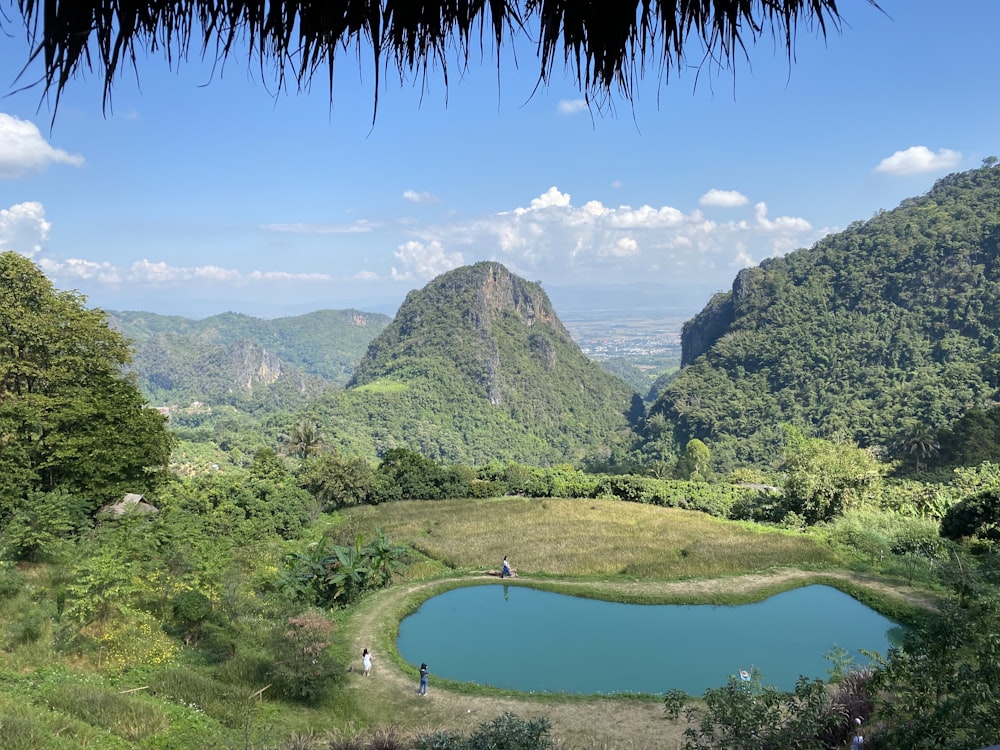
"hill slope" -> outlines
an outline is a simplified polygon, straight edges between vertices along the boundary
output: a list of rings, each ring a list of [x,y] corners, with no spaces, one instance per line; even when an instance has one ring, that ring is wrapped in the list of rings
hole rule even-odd
[[[864,446],[893,446],[906,425],[916,421],[932,429],[944,427],[970,409],[995,403],[1000,375],[1000,168],[986,167],[940,179],[929,193],[803,249],[740,272],[730,292],[717,295],[683,330],[683,369],[660,394],[650,413],[661,416],[677,446],[694,437],[707,441],[721,466],[767,461],[774,456],[783,422],[793,424],[821,437],[846,436]]]
[[[151,402],[157,404],[197,400],[246,406],[254,403],[288,407],[296,406],[329,387],[345,385],[369,342],[390,322],[387,316],[350,310],[324,310],[305,315],[267,320],[230,312],[200,320],[142,312],[111,312],[111,322],[134,343],[133,369],[140,387]]]
[[[498,263],[482,262],[446,273],[408,296],[393,321],[370,345],[345,393],[326,395],[317,406],[328,429],[359,451],[380,453],[389,447],[406,446],[436,460],[478,463],[515,460],[543,464],[599,457],[631,433],[626,417],[633,406],[634,393],[623,381],[606,373],[582,353],[558,319],[543,289],[514,275]]]

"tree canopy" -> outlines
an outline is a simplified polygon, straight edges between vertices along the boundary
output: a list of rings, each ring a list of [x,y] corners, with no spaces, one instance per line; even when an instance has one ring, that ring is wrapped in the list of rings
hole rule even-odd
[[[590,101],[618,90],[627,98],[650,66],[663,81],[697,55],[697,68],[707,64],[728,67],[751,46],[769,35],[783,44],[791,61],[798,28],[804,25],[825,37],[830,28],[840,31],[843,21],[836,0],[689,0],[597,3],[532,0],[447,0],[419,3],[396,0],[332,0],[320,3],[303,0],[157,0],[140,3],[109,0],[15,0],[32,48],[31,58],[45,61],[41,84],[58,101],[66,85],[78,74],[97,69],[104,79],[104,105],[109,106],[112,87],[123,65],[137,66],[137,59],[147,52],[162,52],[171,66],[188,56],[193,43],[203,57],[220,64],[249,50],[250,64],[258,66],[262,79],[271,75],[279,91],[292,83],[300,90],[308,87],[317,71],[328,71],[332,96],[333,67],[338,52],[362,57],[363,50],[370,55],[375,74],[375,104],[376,108],[381,70],[392,62],[402,75],[427,76],[433,70],[449,81],[449,53],[456,49],[459,66],[467,68],[471,50],[491,38],[499,67],[501,50],[523,36],[535,44],[541,84],[548,82],[560,57]]]
[[[80,294],[56,291],[41,271],[29,259],[12,252],[0,253],[0,523],[14,506],[33,492],[65,491],[87,499],[90,511],[125,492],[145,492],[153,482],[152,470],[165,468],[173,444],[163,417],[147,406],[133,381],[122,374],[130,354],[127,339],[110,329],[103,311],[85,309]]]

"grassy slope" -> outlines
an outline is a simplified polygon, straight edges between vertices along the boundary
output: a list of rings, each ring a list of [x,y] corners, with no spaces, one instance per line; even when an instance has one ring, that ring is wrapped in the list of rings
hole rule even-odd
[[[656,580],[738,574],[774,567],[828,565],[837,562],[837,555],[814,539],[800,535],[720,520],[701,513],[611,500],[502,498],[491,500],[414,501],[380,506],[364,506],[345,511],[355,530],[369,535],[380,527],[394,542],[407,544],[453,569],[468,571],[498,569],[505,554],[510,556],[512,564],[524,575],[595,577],[618,576]]]

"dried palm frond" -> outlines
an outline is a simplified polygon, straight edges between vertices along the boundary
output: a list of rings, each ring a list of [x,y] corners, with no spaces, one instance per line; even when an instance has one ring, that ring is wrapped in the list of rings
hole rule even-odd
[[[843,20],[835,0],[535,0],[153,0],[15,0],[32,46],[31,60],[44,60],[43,78],[27,85],[40,85],[58,101],[67,83],[82,70],[98,69],[104,78],[104,107],[109,108],[112,86],[123,64],[136,65],[140,52],[163,52],[170,66],[187,57],[193,43],[214,64],[248,53],[264,77],[270,69],[279,91],[288,85],[289,74],[299,89],[307,88],[318,70],[328,70],[331,100],[336,52],[370,53],[376,74],[374,102],[377,108],[380,68],[391,59],[402,75],[439,70],[448,84],[447,52],[457,50],[460,63],[467,65],[476,34],[481,45],[488,28],[500,65],[500,50],[520,35],[536,37],[540,83],[547,83],[560,56],[587,98],[608,96],[616,89],[630,99],[636,81],[646,74],[647,63],[657,62],[659,79],[666,81],[697,45],[700,66],[708,62],[726,67],[767,34],[782,42],[791,61],[797,28],[804,23],[824,37],[830,28],[840,31]],[[877,9],[876,0],[864,0]]]

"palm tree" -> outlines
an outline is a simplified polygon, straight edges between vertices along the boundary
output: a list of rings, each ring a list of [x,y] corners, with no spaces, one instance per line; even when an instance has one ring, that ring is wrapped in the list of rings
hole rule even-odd
[[[281,450],[290,455],[294,455],[303,460],[316,453],[320,450],[324,437],[320,428],[315,422],[301,421],[295,425],[289,433],[281,436]]]
[[[917,421],[913,421],[908,424],[902,437],[901,446],[904,453],[913,457],[915,461],[915,471],[919,473],[921,466],[921,459],[926,460],[938,455],[940,448],[940,444],[932,430],[926,425]]]
[[[27,85],[41,84],[46,94],[54,92],[56,105],[66,85],[74,76],[97,67],[104,79],[104,104],[108,107],[113,83],[121,68],[156,51],[172,63],[188,58],[192,38],[202,55],[221,65],[232,55],[248,54],[252,65],[272,70],[276,91],[287,87],[289,78],[301,90],[308,89],[315,72],[326,70],[332,87],[335,53],[359,56],[367,48],[375,77],[374,108],[377,104],[381,70],[391,58],[401,75],[424,77],[437,68],[448,83],[448,53],[456,48],[460,67],[468,67],[470,52],[482,47],[483,36],[491,35],[498,61],[501,48],[519,38],[530,38],[539,58],[539,83],[547,83],[561,58],[589,100],[600,104],[616,87],[627,99],[648,68],[657,69],[662,80],[686,66],[691,53],[698,68],[706,64],[728,69],[757,42],[770,36],[784,44],[790,63],[794,56],[794,40],[800,24],[817,30],[824,38],[830,28],[840,31],[844,24],[836,0],[641,0],[604,3],[525,0],[441,0],[417,3],[401,0],[154,0],[148,3],[123,3],[117,0],[15,0],[32,49],[31,58],[44,60],[44,77]],[[866,2],[879,10],[876,0]]]

